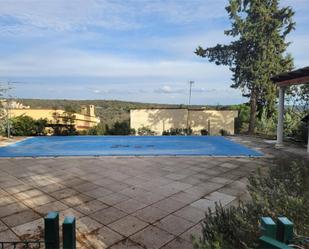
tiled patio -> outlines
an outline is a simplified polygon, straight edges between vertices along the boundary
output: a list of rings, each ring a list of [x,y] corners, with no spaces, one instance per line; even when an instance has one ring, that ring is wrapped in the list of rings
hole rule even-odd
[[[62,220],[65,215],[73,215],[77,218],[78,240],[78,248],[109,248],[113,249],[128,248],[170,248],[192,248],[190,236],[193,234],[200,235],[200,222],[204,216],[204,211],[208,208],[213,209],[216,202],[220,201],[224,205],[230,205],[239,198],[245,197],[247,176],[259,166],[270,166],[274,152],[273,145],[262,141],[236,137],[232,138],[253,145],[265,153],[265,157],[259,158],[166,157],[122,157],[40,158],[0,159],[0,241],[6,240],[33,239],[42,236],[43,218],[48,211],[60,211]]]

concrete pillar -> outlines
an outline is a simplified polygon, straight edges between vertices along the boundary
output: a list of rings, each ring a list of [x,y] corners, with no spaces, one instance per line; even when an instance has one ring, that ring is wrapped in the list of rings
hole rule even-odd
[[[285,90],[284,87],[280,87],[279,90],[279,97],[278,112],[278,116],[277,133],[277,138],[276,147],[282,147],[283,145],[283,132],[284,114],[284,94]]]

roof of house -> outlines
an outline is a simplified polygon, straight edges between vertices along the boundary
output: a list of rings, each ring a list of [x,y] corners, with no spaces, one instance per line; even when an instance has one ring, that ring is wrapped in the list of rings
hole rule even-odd
[[[302,68],[288,72],[279,74],[272,77],[271,78],[272,81],[276,83],[283,82],[281,81],[286,81],[299,78],[308,77],[309,77],[309,66]]]

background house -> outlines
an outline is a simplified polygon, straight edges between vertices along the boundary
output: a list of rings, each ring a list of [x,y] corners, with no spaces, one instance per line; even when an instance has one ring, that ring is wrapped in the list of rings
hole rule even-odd
[[[28,109],[22,108],[10,108],[9,110],[11,118],[22,116],[29,116],[35,120],[42,119],[47,119],[49,124],[64,124],[68,116],[68,112],[62,109],[38,109],[26,108]],[[69,113],[72,119],[72,123],[77,131],[86,130],[95,126],[100,123],[100,119],[95,115],[95,105],[87,105],[89,106],[82,105],[80,113]]]

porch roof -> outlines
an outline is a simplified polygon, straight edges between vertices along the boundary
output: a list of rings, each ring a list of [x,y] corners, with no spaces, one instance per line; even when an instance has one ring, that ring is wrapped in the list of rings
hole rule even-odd
[[[301,84],[309,84],[309,66],[302,68],[288,72],[279,74],[272,77],[271,80],[279,86],[283,87],[286,86]]]

